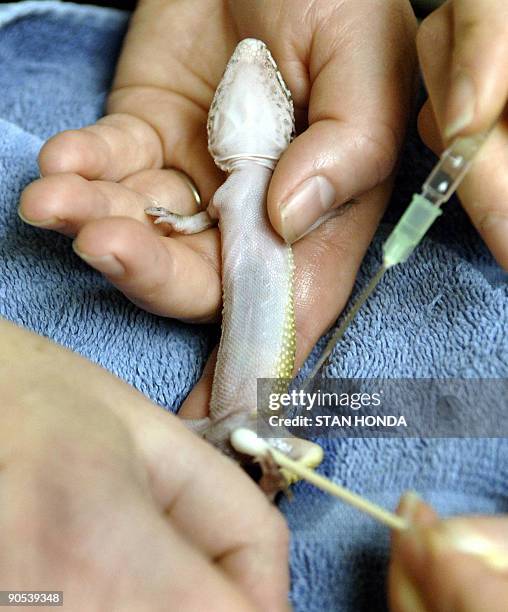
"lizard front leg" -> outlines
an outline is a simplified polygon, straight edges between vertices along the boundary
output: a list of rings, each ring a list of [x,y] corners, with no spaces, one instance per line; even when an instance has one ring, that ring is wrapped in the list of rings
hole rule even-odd
[[[145,213],[149,215],[157,218],[154,223],[159,224],[163,223],[168,225],[175,231],[182,234],[193,234],[201,232],[214,226],[217,224],[217,220],[213,218],[208,211],[202,211],[192,215],[182,215],[175,213],[164,207],[158,206],[145,208]]]

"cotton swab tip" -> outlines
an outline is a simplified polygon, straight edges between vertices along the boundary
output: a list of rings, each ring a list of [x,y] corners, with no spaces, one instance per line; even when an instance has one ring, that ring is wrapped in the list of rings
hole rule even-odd
[[[237,428],[231,435],[230,441],[233,447],[237,452],[256,457],[260,456],[266,453],[270,448],[267,442],[257,436],[257,435],[254,431],[244,428]]]

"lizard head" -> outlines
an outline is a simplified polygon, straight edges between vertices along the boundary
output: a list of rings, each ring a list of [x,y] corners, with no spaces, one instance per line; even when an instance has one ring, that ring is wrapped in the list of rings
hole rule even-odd
[[[262,41],[248,38],[241,41],[235,49],[215,94],[208,116],[208,136],[209,150],[216,164],[225,171],[230,171],[235,163],[244,160],[258,161],[273,168],[279,158],[290,142],[294,132],[294,113],[291,95],[267,47]]]

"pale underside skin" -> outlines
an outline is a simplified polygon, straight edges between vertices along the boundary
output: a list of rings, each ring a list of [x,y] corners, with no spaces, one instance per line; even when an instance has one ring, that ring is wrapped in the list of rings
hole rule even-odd
[[[231,432],[239,427],[255,427],[258,378],[290,378],[294,367],[295,337],[293,302],[293,261],[291,248],[273,231],[266,212],[266,195],[273,168],[291,140],[294,125],[293,108],[290,95],[267,48],[261,41],[246,39],[237,46],[213,100],[208,119],[209,149],[217,165],[229,173],[228,179],[215,194],[206,212],[184,218],[159,207],[147,209],[148,213],[159,217],[156,222],[170,223],[175,231],[193,233],[209,227],[218,218],[222,244],[223,307],[222,332],[213,384],[209,418],[195,425],[207,439],[227,451]],[[298,458],[307,455],[307,464],[318,464],[321,459],[321,449],[315,445],[291,438],[280,441],[279,448]]]
[[[256,412],[256,378],[290,377],[293,369],[295,343],[292,287],[293,283],[293,266],[291,249],[272,230],[267,217],[265,199],[272,171],[260,165],[245,162],[234,169],[229,178],[213,197],[214,206],[218,212],[222,243],[223,299],[223,314],[222,333],[215,372],[210,409],[211,418],[216,422],[234,412]]]

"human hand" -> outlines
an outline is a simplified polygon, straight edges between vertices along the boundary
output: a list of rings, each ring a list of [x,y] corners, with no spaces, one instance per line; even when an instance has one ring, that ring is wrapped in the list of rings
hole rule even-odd
[[[0,320],[0,394],[3,400],[0,415],[0,588],[12,590],[64,590],[64,609],[89,612],[102,610],[145,611],[246,610],[287,610],[288,571],[287,564],[287,529],[282,516],[238,466],[191,433],[172,415],[164,412],[122,381],[84,359],[42,338]]]
[[[420,134],[428,146],[438,154],[454,137],[470,135],[486,130],[501,116],[501,121],[494,130],[459,190],[459,196],[472,221],[501,266],[508,270],[508,184],[507,173],[501,169],[508,167],[508,136],[505,110],[508,97],[508,82],[505,75],[508,56],[508,5],[505,0],[451,0],[429,16],[421,25],[418,34],[418,51],[430,100],[423,108],[419,120]]]
[[[393,535],[389,582],[391,612],[397,612],[506,612],[508,596],[508,519],[504,517],[462,517],[440,520],[432,510],[412,493],[404,495],[398,511],[413,525],[407,532],[400,532]]]
[[[333,0],[292,0],[236,1],[200,0],[173,1],[144,0],[134,14],[108,104],[108,115],[93,126],[56,135],[43,148],[40,155],[41,178],[23,193],[20,212],[29,221],[76,237],[75,251],[104,274],[136,304],[157,314],[195,321],[213,320],[219,314],[221,298],[219,238],[216,228],[194,236],[160,235],[169,229],[155,225],[144,213],[144,208],[153,204],[151,197],[178,213],[193,213],[196,209],[190,189],[171,168],[179,168],[195,181],[205,204],[223,180],[207,151],[205,123],[215,87],[238,40],[250,36],[266,41],[293,93],[300,134],[290,146],[275,170],[268,197],[268,211],[275,229],[292,242],[331,206],[337,208],[354,198],[356,203],[295,244],[296,280],[297,363],[301,364],[321,334],[333,323],[346,302],[361,261],[385,207],[413,91],[415,67],[414,18],[408,0]],[[290,207],[280,208],[299,185],[315,175],[323,177]],[[206,383],[196,390],[201,397],[207,396]]]

